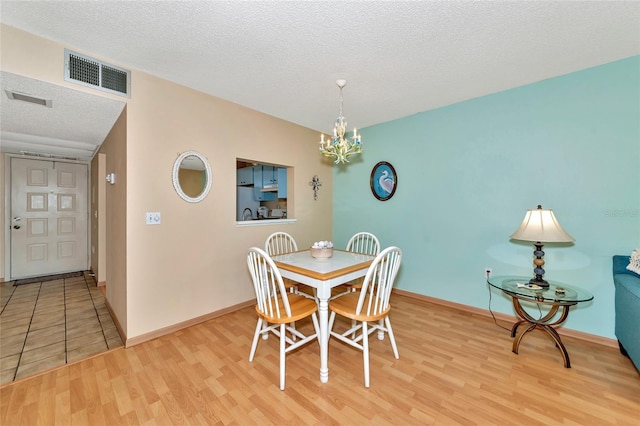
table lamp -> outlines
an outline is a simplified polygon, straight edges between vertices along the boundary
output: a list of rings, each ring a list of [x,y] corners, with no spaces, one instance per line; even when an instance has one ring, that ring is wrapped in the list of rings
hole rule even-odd
[[[533,262],[535,266],[534,271],[535,277],[528,282],[545,288],[549,287],[549,283],[542,278],[545,272],[543,268],[545,262],[543,258],[545,252],[542,251],[543,243],[558,242],[571,242],[576,241],[561,226],[557,220],[552,210],[548,209],[543,209],[539,204],[535,210],[528,210],[523,221],[519,227],[510,237],[511,239],[534,242],[535,249],[533,253],[535,257]]]

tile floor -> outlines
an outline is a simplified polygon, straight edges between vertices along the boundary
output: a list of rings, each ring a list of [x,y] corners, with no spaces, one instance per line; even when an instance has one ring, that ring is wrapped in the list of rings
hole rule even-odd
[[[106,306],[102,290],[96,286],[95,279],[86,271],[82,276],[13,286],[14,281],[0,283],[0,385],[1,385],[123,345],[122,341]]]

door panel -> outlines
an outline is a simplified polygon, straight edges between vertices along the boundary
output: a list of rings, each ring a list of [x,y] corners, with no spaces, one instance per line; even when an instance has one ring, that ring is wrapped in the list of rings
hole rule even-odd
[[[12,158],[11,163],[11,265],[11,279],[83,270],[88,268],[87,233],[87,165],[52,161]]]

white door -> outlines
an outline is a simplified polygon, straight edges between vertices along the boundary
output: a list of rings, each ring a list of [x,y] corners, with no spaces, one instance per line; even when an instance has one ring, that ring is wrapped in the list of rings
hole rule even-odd
[[[88,266],[87,237],[87,202],[88,172],[86,164],[82,164],[15,158],[11,158],[11,185],[10,274],[12,279],[86,270]]]

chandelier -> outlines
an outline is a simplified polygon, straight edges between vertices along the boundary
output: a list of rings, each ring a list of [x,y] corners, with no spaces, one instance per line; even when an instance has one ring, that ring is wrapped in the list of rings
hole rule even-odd
[[[326,157],[335,158],[335,164],[348,162],[351,155],[362,153],[361,137],[357,132],[356,128],[354,128],[352,138],[345,137],[347,123],[343,114],[343,96],[342,91],[347,82],[345,79],[340,79],[335,82],[340,89],[340,112],[333,129],[333,136],[326,139],[323,133],[321,136],[319,151]]]

